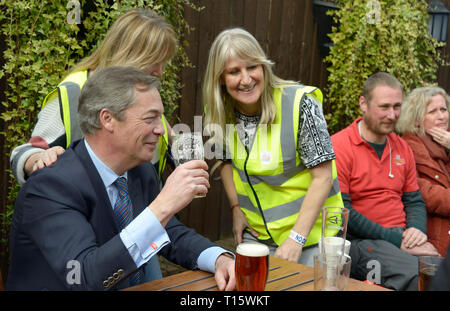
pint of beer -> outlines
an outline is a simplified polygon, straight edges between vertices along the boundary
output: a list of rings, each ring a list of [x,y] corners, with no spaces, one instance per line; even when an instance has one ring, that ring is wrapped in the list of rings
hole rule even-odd
[[[419,282],[418,287],[419,291],[428,291],[431,281],[443,260],[443,257],[429,256],[419,256]]]
[[[242,243],[237,246],[236,253],[235,267],[236,285],[238,291],[264,291],[268,275],[269,255],[269,247],[263,244],[252,242],[247,243]]]

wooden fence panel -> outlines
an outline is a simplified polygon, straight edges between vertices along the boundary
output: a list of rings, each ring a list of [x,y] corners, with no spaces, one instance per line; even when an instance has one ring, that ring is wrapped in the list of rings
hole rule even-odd
[[[438,85],[445,89],[448,94],[450,91],[450,67],[448,66],[441,66],[438,71]],[[450,62],[450,49],[449,45],[450,35],[450,24],[449,22],[447,29],[447,46],[441,49],[441,55],[449,64]],[[445,6],[446,8],[450,10],[450,0],[441,0],[441,1]]]
[[[186,50],[195,68],[184,69],[182,74],[184,86],[179,112],[181,122],[193,126],[193,115],[202,115],[201,98],[201,85],[207,61],[208,53],[212,42],[218,33],[227,28],[236,27],[242,27],[254,35],[266,52],[269,58],[275,62],[274,71],[280,77],[294,80],[321,88],[325,96],[324,111],[328,112],[330,108],[326,101],[326,85],[328,75],[325,64],[319,53],[317,35],[317,22],[313,14],[313,0],[201,0],[196,2],[206,8],[200,12],[194,12],[189,7],[185,10],[187,22],[196,29],[185,36],[190,45]],[[180,212],[180,217],[182,221],[212,239],[218,239],[231,235],[231,214],[229,210],[229,205],[220,181],[212,180],[210,191],[206,198],[194,200],[189,207]],[[441,67],[438,72],[438,84],[450,91],[450,69],[446,67]],[[444,57],[449,58],[450,49],[445,47],[442,51]],[[450,9],[450,0],[444,0],[445,5]]]

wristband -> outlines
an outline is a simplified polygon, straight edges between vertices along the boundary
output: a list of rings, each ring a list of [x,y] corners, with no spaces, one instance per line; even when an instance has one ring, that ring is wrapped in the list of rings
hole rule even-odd
[[[293,230],[292,229],[289,235],[289,239],[290,238],[299,244],[303,246],[304,246],[307,240],[307,238],[299,234]]]

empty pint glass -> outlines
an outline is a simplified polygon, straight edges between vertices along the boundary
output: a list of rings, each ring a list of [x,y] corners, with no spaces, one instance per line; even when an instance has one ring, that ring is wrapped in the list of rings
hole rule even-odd
[[[325,258],[324,254],[318,254],[314,256],[314,291],[342,291],[346,289],[348,282],[350,273],[351,265],[351,257],[347,255],[342,256],[343,260],[340,265],[336,265]]]
[[[181,133],[176,136],[172,145],[172,152],[174,159],[175,163],[177,166],[192,160],[204,160],[204,148],[202,138],[202,134],[199,132],[195,132],[193,133]],[[194,198],[201,198],[206,196],[206,194],[197,194]]]
[[[418,285],[419,291],[427,291],[432,279],[436,273],[439,267],[443,260],[443,257],[429,256],[419,256],[419,283]]]
[[[349,210],[343,207],[323,207],[322,212],[322,232],[321,241],[319,241],[320,253],[323,255],[322,258],[325,263],[326,271],[326,280],[330,283],[326,286],[333,287],[337,287],[338,277],[338,271],[345,261],[346,232],[349,214]],[[350,242],[348,242],[348,250],[350,247]]]
[[[236,251],[235,269],[236,281],[236,286],[238,291],[264,291],[267,280],[269,261],[269,250],[268,245],[252,242],[238,244]]]
[[[326,256],[334,257],[335,256],[341,256],[346,253],[345,251],[347,226],[349,214],[349,210],[345,208],[341,207],[323,207],[322,212],[322,234],[320,246],[320,252]]]

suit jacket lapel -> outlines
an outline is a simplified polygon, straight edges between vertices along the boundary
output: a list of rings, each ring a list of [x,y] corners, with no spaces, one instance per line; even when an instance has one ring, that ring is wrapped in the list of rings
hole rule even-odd
[[[145,205],[143,194],[143,187],[141,178],[136,174],[135,170],[131,169],[133,170],[128,171],[128,190],[133,207],[133,219],[137,217],[143,210],[146,206]]]
[[[93,190],[95,193],[97,200],[97,205],[96,205],[98,209],[97,213],[99,213],[102,220],[104,226],[106,226],[114,228],[112,234],[118,234],[118,228],[116,223],[114,219],[113,208],[111,204],[103,182],[96,168],[89,155],[84,143],[84,139],[74,142],[72,146],[75,152],[78,156],[85,169],[87,176],[92,184],[94,189]]]
[[[73,144],[74,151],[79,157],[86,169],[87,174],[93,185],[100,202],[104,202],[102,210],[104,214],[105,220],[114,224],[114,227],[118,233],[117,225],[114,219],[113,207],[111,206],[109,198],[102,180],[97,170],[88,153],[83,140],[81,140]],[[139,171],[136,169],[132,169],[128,171],[128,189],[133,208],[133,219],[137,217],[143,210],[146,206],[144,201],[142,180],[139,176]]]

